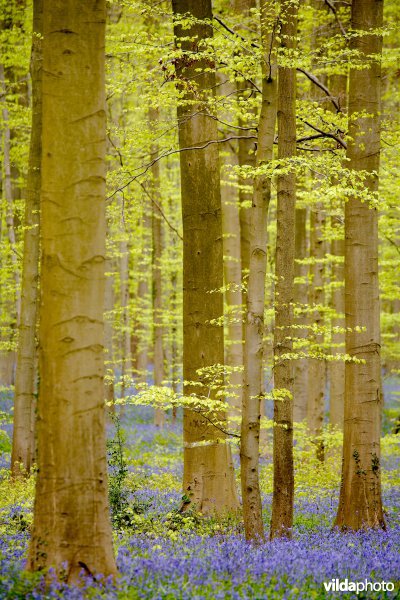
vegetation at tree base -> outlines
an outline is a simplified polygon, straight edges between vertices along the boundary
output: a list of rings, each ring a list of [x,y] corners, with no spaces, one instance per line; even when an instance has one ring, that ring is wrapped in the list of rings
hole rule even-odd
[[[372,582],[367,598],[397,598],[400,568],[399,471],[400,293],[398,271],[400,236],[398,160],[400,90],[398,72],[400,8],[395,0],[103,0],[0,0],[0,598],[329,598],[329,582]],[[391,582],[386,592],[378,583]]]

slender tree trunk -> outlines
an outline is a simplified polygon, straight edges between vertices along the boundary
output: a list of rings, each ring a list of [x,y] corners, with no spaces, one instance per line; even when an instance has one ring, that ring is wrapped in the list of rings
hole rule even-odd
[[[121,378],[122,382],[121,389],[121,398],[125,399],[128,387],[131,373],[130,336],[130,327],[129,304],[130,297],[129,290],[129,254],[128,233],[123,230],[120,245],[120,259],[119,263],[120,275],[120,299],[122,327],[121,342]]]
[[[324,326],[323,313],[320,308],[324,303],[324,274],[325,242],[323,238],[325,223],[325,215],[321,204],[317,203],[311,212],[310,225],[310,256],[315,260],[310,267],[312,279],[309,292],[310,300],[310,306],[315,308],[311,316],[311,324],[316,326],[317,331],[310,334],[312,341],[310,352],[319,353],[325,335],[319,331]],[[320,460],[324,460],[324,452],[323,443],[321,438],[324,418],[324,409],[326,374],[326,367],[325,360],[311,357],[308,361],[308,386],[307,421],[310,434],[315,440],[317,456]]]
[[[149,270],[151,270],[151,258],[149,258],[149,249],[151,249],[151,239],[152,223],[151,210],[144,206],[142,226],[142,256],[140,257],[139,268],[138,299],[139,313],[137,323],[137,348],[136,346],[137,355],[136,364],[139,382],[146,382],[148,369],[149,355],[149,349],[151,337],[151,333],[149,321],[149,312],[151,301],[149,285]]]
[[[105,396],[108,403],[111,403],[111,410],[115,411],[115,396],[114,381],[115,379],[114,364],[113,331],[113,323],[112,312],[114,308],[114,277],[112,273],[112,261],[109,257],[106,261],[105,301],[105,313],[109,313],[105,315],[104,330],[106,357],[106,373],[107,377],[105,383]]]
[[[223,293],[214,292],[222,287],[223,277],[222,232],[219,159],[217,144],[211,144],[202,150],[180,152],[183,231],[183,375],[184,381],[199,382],[198,369],[224,363],[223,328],[212,324],[213,320],[221,318],[223,311]],[[217,428],[204,417],[186,408],[184,414],[184,470],[183,491],[190,501],[185,507],[194,507],[204,514],[221,513],[236,510],[238,506],[230,447],[223,432]],[[185,51],[177,66],[178,76],[197,82],[195,95],[187,86],[185,92],[185,103],[178,106],[179,140],[181,148],[197,146],[218,138],[217,123],[208,113],[207,100],[214,90],[216,81],[215,72],[208,61],[193,58],[193,48],[201,48],[207,38],[212,37],[212,28],[203,22],[197,22],[188,30],[175,25],[175,43]],[[197,19],[212,19],[211,0],[172,0],[174,15],[189,13]],[[185,385],[184,393],[204,395],[204,388]],[[212,416],[221,423],[225,422],[226,415],[220,413]],[[188,36],[196,41],[182,39]]]
[[[272,512],[270,535],[272,538],[284,535],[290,537],[293,520],[293,507],[294,485],[293,457],[293,362],[283,357],[292,351],[291,328],[293,321],[292,306],[294,294],[295,220],[296,186],[296,177],[292,167],[289,173],[278,175],[276,266],[274,352],[275,361],[274,372],[274,387],[281,393],[274,402],[274,447],[273,451],[274,477]],[[278,72],[278,159],[289,160],[296,155],[296,68],[279,66]],[[281,0],[281,46],[288,51],[296,49],[297,21],[298,5],[290,0]]]
[[[335,258],[332,268],[332,291],[331,302],[334,313],[332,320],[332,327],[344,328],[345,322],[344,273],[344,262],[345,244],[341,221],[341,217],[344,206],[340,203],[340,216],[334,214],[331,218],[331,226],[336,235],[331,244],[331,253]],[[329,377],[330,423],[343,429],[345,382],[345,361],[331,361],[329,367]],[[347,112],[347,75],[337,75],[329,77],[329,87],[339,106],[339,112]],[[340,332],[333,332],[331,337],[332,343],[331,354],[343,353],[345,344],[344,333]],[[339,34],[339,27],[335,21],[333,33]],[[345,2],[339,2],[337,8],[344,7]]]
[[[308,303],[306,278],[308,269],[307,265],[297,262],[307,258],[307,208],[296,208],[295,219],[295,259],[294,274],[298,281],[295,281],[294,292],[295,302],[300,312],[296,320],[299,325],[305,325],[308,320],[304,312],[301,312]],[[294,368],[294,387],[293,416],[294,422],[300,422],[306,420],[307,414],[308,382],[308,361],[305,357],[295,361]],[[306,329],[299,329],[297,336],[300,338],[307,338]]]
[[[244,522],[246,539],[264,539],[259,477],[260,402],[263,392],[263,373],[265,282],[267,259],[267,225],[268,211],[271,194],[271,180],[266,175],[255,177],[252,205],[249,210],[250,220],[250,257],[245,328],[244,373],[240,456],[241,460],[241,478]],[[262,102],[258,128],[258,143],[256,164],[259,168],[272,159],[274,137],[275,133],[277,88],[276,79],[276,65],[270,61],[276,58],[270,56],[270,49],[273,42],[272,28],[273,20],[269,3],[265,0],[261,4],[261,32],[263,53],[262,60]]]
[[[11,132],[9,122],[9,112],[5,102],[2,110],[3,128],[3,187],[6,204],[6,223],[11,254],[10,258],[13,270],[15,291],[15,321],[18,327],[20,315],[21,300],[20,283],[20,277],[16,247],[16,239],[14,221],[14,199],[12,182],[11,159]],[[0,62],[0,84],[4,94],[6,87],[4,67]]]
[[[225,341],[225,364],[234,371],[230,372],[229,381],[231,390],[229,415],[237,418],[240,414],[242,404],[243,358],[243,328],[242,287],[241,254],[239,204],[239,196],[236,185],[237,181],[233,183],[228,177],[232,167],[238,165],[238,145],[230,141],[221,145],[220,158],[222,167],[221,196],[223,240],[225,299],[227,316],[227,335]],[[221,96],[231,96],[235,90],[235,84],[226,81],[219,86]],[[225,121],[229,120],[229,115],[223,115]]]
[[[153,352],[154,386],[161,386],[164,379],[164,361],[163,338],[162,309],[163,311],[162,282],[162,224],[160,210],[156,207],[161,205],[160,182],[160,163],[156,162],[151,166],[152,178],[152,182],[151,191],[153,203],[152,204],[152,246],[153,250],[152,261],[153,287]],[[165,423],[165,412],[161,409],[155,409],[154,422],[156,426],[163,427]],[[159,119],[158,110],[151,108],[149,111],[149,122],[153,129]],[[158,144],[153,144],[151,151],[151,158],[156,157],[159,152]]]
[[[249,272],[250,258],[250,206],[252,202],[253,188],[253,182],[252,178],[241,177],[239,180],[239,201],[240,209],[239,213],[240,223],[240,236],[241,258],[242,279],[246,289],[242,292],[242,302],[246,307],[247,297],[247,288]],[[238,142],[238,158],[240,167],[246,165],[254,168],[256,164],[255,144],[255,140],[241,138]],[[247,20],[250,15],[250,10],[256,8],[256,4],[255,0],[233,0],[233,9],[235,13]],[[249,98],[254,92],[254,85],[250,82],[246,80],[242,82],[237,82],[238,99]],[[239,117],[239,126],[248,126],[248,122]],[[245,327],[243,322],[243,341],[244,343]],[[258,115],[254,113],[254,121]]]
[[[364,362],[346,362],[345,373],[344,441],[343,451],[342,480],[338,512],[335,524],[342,529],[358,529],[372,527],[385,527],[381,496],[380,440],[381,410],[380,315],[378,277],[378,211],[355,195],[348,199],[345,209],[345,301],[346,323],[346,351],[350,356]],[[359,60],[363,62],[364,69],[352,68],[350,72],[349,99],[349,137],[347,154],[349,159],[348,168],[358,171],[365,171],[364,189],[375,196],[377,191],[380,153],[381,55],[383,38],[377,33],[363,33],[382,28],[383,0],[352,0],[351,28],[363,34],[352,38],[352,48],[358,52]],[[356,326],[362,326],[367,329],[361,332],[355,331]]]
[[[344,407],[345,379],[345,365],[344,361],[332,361],[329,368],[330,386],[330,423],[343,429]],[[345,324],[344,321],[345,305],[344,290],[341,284],[344,284],[344,264],[339,262],[334,262],[332,268],[332,283],[336,284],[332,291],[332,308],[334,309],[335,315],[332,320],[332,327],[338,327],[343,328]],[[340,353],[344,351],[344,334],[340,332],[334,332],[332,335],[332,354]],[[331,252],[334,257],[340,258],[344,258],[345,243],[343,238],[336,239],[331,242]],[[332,216],[332,228],[337,229],[339,225],[336,218]]]
[[[51,566],[68,581],[76,581],[82,569],[88,574],[116,574],[108,500],[105,437],[104,374],[104,328],[103,321],[105,272],[105,161],[106,139],[104,76],[105,2],[83,3],[76,0],[43,0],[43,71],[41,233],[42,245],[39,347],[41,379],[38,406],[38,466],[32,535],[27,566],[29,570],[40,570]]]
[[[42,115],[41,70],[42,52],[41,47],[42,17],[42,0],[35,0],[33,8],[33,28],[31,62],[32,98],[32,119],[27,188],[25,206],[25,215],[24,246],[22,272],[21,309],[19,328],[19,341],[17,355],[15,388],[11,472],[14,478],[30,471],[34,457],[34,441],[36,374],[36,342],[37,308],[39,277],[39,222],[41,175],[41,145]]]

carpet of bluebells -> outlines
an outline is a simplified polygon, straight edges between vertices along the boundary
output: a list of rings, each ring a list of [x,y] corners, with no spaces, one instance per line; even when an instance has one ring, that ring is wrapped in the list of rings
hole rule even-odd
[[[3,395],[0,429],[0,599],[20,599],[63,598],[73,600],[88,598],[119,599],[284,599],[363,598],[373,599],[400,598],[398,583],[400,571],[400,458],[399,437],[387,432],[382,441],[383,493],[387,529],[345,534],[331,529],[338,503],[341,450],[341,434],[337,431],[325,431],[326,460],[323,466],[317,462],[312,445],[307,442],[304,429],[299,425],[295,436],[296,495],[293,540],[277,540],[253,547],[245,542],[241,521],[233,517],[220,521],[203,519],[194,513],[180,513],[182,465],[181,425],[179,420],[161,431],[153,426],[151,408],[127,407],[119,422],[120,433],[117,441],[123,440],[122,464],[111,455],[110,480],[120,504],[114,502],[115,548],[120,575],[117,581],[87,578],[77,588],[55,581],[46,587],[41,576],[24,573],[24,566],[32,517],[34,477],[25,482],[11,484],[8,478],[11,424],[7,422],[12,401]],[[262,436],[261,481],[266,532],[269,524],[272,498],[271,429],[267,421]],[[326,592],[323,584],[335,578],[352,581],[397,582],[393,592]],[[111,421],[108,426],[111,446],[116,439],[116,425]],[[234,461],[238,467],[238,448],[233,443]]]

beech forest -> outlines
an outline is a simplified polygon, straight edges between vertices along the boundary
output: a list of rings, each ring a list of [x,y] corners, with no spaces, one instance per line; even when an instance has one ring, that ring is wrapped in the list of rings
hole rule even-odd
[[[394,600],[400,596],[400,7],[398,0],[0,0],[0,599],[324,600],[333,599]]]

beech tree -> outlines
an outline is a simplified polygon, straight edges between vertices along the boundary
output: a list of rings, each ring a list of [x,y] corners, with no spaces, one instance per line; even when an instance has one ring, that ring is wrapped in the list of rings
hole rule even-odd
[[[278,69],[278,159],[282,159],[283,173],[278,175],[277,208],[277,218],[275,312],[274,347],[274,384],[277,391],[274,403],[273,457],[274,469],[274,484],[270,536],[272,538],[283,535],[290,535],[293,521],[294,484],[293,456],[293,362],[286,356],[292,352],[291,329],[293,318],[295,231],[296,175],[291,160],[296,154],[296,70],[293,66],[280,65]],[[298,3],[291,0],[282,0],[280,17],[281,23],[281,46],[290,58],[297,44],[297,21]]]
[[[342,479],[338,512],[335,523],[339,528],[356,530],[366,527],[385,527],[381,495],[380,438],[382,401],[380,347],[380,317],[378,275],[378,210],[376,205],[379,176],[380,141],[381,67],[383,0],[353,0],[351,18],[351,45],[355,63],[350,70],[349,101],[348,168],[359,174],[362,190],[348,198],[345,208],[345,283],[346,351],[352,360],[345,364],[345,382],[344,431]]]
[[[32,536],[29,550],[28,569],[37,570],[52,566],[69,581],[77,581],[80,571],[107,575],[116,573],[107,494],[107,470],[105,446],[103,307],[105,276],[105,104],[104,83],[105,1],[81,3],[76,0],[43,0],[43,64],[41,224],[42,249],[39,348],[41,381],[38,405],[38,467]]]
[[[223,283],[223,266],[220,180],[217,123],[209,111],[208,100],[216,90],[215,66],[209,57],[201,54],[205,51],[205,41],[212,36],[212,27],[204,21],[212,19],[211,0],[173,0],[175,44],[179,52],[176,61],[177,74],[180,79],[178,86],[182,98],[178,105],[178,116],[180,155],[183,234],[183,374],[185,395],[204,395],[204,387],[192,384],[200,381],[198,370],[224,364],[223,328],[214,322],[223,316],[223,299],[221,291]],[[183,491],[188,500],[186,507],[192,506],[204,514],[221,513],[237,510],[238,505],[230,447],[226,442],[223,426],[218,428],[205,417],[189,409],[185,409],[183,426],[184,460]],[[186,14],[190,17],[189,25],[182,26],[179,19]],[[226,416],[221,411],[213,417],[223,424]]]
[[[241,460],[241,476],[244,524],[247,539],[264,538],[259,480],[259,466],[260,404],[263,393],[264,364],[263,366],[264,342],[265,280],[267,261],[267,223],[268,211],[271,195],[271,177],[261,173],[255,177],[252,205],[248,210],[249,218],[249,271],[245,320],[244,378],[243,393],[240,454]],[[260,6],[262,51],[262,102],[258,127],[258,139],[256,159],[256,166],[261,171],[272,158],[275,133],[277,92],[275,56],[271,51],[274,43],[273,26],[274,22],[273,5],[266,1],[262,1]]]

